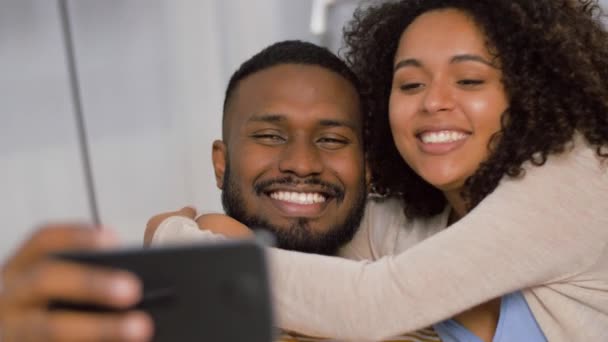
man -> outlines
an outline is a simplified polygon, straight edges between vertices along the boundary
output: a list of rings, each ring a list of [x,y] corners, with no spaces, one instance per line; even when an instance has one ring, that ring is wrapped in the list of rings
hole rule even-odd
[[[338,248],[351,239],[361,219],[366,198],[366,177],[363,146],[362,114],[355,77],[347,66],[329,51],[309,43],[288,41],[272,45],[245,62],[231,77],[225,95],[222,140],[213,142],[213,162],[217,185],[222,191],[222,203],[226,214],[250,227],[256,227],[268,230],[276,236],[279,247],[308,253],[335,254]]]
[[[366,194],[366,174],[364,156],[362,112],[354,75],[339,59],[325,49],[304,42],[282,42],[271,46],[245,62],[230,80],[225,96],[222,139],[213,143],[213,163],[217,184],[222,190],[222,202],[227,214],[251,227],[266,229],[275,234],[279,247],[314,253],[335,254],[339,247],[351,239],[362,217]],[[109,305],[118,308],[127,307],[137,302],[141,295],[141,284],[131,274],[47,259],[49,253],[76,248],[97,249],[116,246],[116,239],[110,232],[69,225],[47,227],[37,232],[17,252],[4,268],[3,277],[4,289],[0,296],[0,338],[3,342],[51,340],[116,340],[141,341],[149,339],[153,330],[151,321],[145,314],[136,312],[103,315],[74,312],[52,312],[47,309],[47,303],[52,299]],[[146,238],[149,242],[156,226],[166,215],[161,215],[150,221]],[[192,209],[183,209],[180,214],[193,217]]]

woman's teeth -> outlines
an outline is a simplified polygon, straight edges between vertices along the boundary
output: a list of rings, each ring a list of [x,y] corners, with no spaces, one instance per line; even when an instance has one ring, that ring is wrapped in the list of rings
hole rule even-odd
[[[427,144],[440,143],[450,143],[462,140],[466,138],[469,134],[464,133],[459,131],[439,131],[437,132],[426,132],[421,134],[420,138],[422,142]]]
[[[318,193],[312,193],[290,192],[280,191],[278,192],[274,192],[270,194],[270,197],[276,200],[284,201],[303,205],[307,205],[326,202],[326,197]]]

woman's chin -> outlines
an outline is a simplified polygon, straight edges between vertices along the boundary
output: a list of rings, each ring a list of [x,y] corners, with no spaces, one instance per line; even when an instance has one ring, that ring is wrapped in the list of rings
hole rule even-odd
[[[424,179],[431,185],[444,193],[460,192],[464,185],[464,180],[460,179],[449,178],[441,177],[425,177]]]
[[[450,163],[421,163],[416,167],[412,167],[417,174],[425,180],[429,184],[443,192],[452,191],[463,187],[465,181],[474,171],[470,172],[469,168],[464,168],[460,165],[455,165],[457,164],[452,162]]]

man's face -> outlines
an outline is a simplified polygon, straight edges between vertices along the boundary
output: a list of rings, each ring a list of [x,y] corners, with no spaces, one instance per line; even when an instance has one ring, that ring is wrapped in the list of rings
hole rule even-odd
[[[235,90],[227,109],[225,142],[215,141],[213,151],[214,166],[218,185],[222,190],[222,201],[226,213],[250,227],[268,229],[276,235],[279,247],[311,253],[334,254],[339,247],[351,239],[360,222],[366,198],[366,177],[362,141],[362,122],[358,95],[351,83],[339,75],[321,67],[308,65],[285,64],[269,68],[253,74],[242,80]]]

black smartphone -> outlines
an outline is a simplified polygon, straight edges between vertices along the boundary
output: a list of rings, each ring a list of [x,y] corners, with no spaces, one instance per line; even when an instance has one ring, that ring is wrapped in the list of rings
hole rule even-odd
[[[143,283],[143,299],[133,309],[144,310],[150,314],[155,324],[154,342],[178,341],[182,342],[195,341],[229,342],[238,341],[269,342],[274,338],[272,310],[266,263],[263,248],[254,241],[229,241],[221,243],[135,249],[95,252],[72,252],[59,254],[55,257],[90,264],[127,270],[139,277]],[[56,310],[67,309],[71,310],[112,311],[106,307],[80,305],[62,302],[53,302],[50,307]]]

